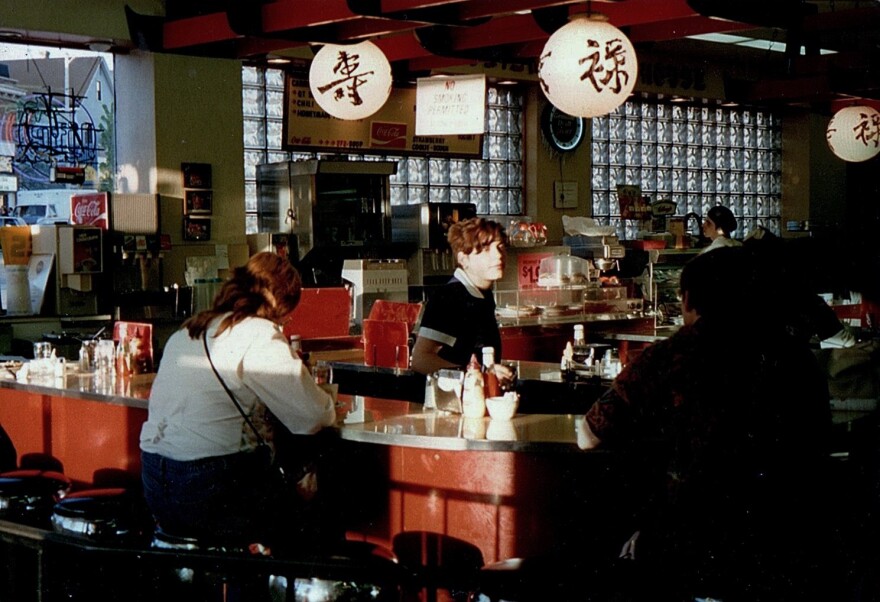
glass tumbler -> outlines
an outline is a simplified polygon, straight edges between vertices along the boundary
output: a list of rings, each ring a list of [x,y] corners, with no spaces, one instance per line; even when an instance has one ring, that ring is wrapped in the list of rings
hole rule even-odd
[[[54,349],[51,343],[42,341],[38,341],[33,344],[33,353],[34,359],[49,359],[52,357]]]
[[[315,364],[312,370],[312,375],[318,385],[332,383],[333,375],[332,365],[328,361],[322,360],[318,360]]]
[[[81,373],[93,373],[98,369],[97,356],[98,340],[86,340],[81,342],[81,347],[79,353],[79,368]]]

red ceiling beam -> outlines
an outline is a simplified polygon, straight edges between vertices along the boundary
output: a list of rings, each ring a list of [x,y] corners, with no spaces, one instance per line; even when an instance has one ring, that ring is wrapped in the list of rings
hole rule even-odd
[[[728,21],[722,21],[700,16],[693,16],[685,18],[631,26],[627,29],[629,39],[634,43],[653,41],[665,41],[683,38],[689,36],[712,33],[738,31],[748,29],[754,29],[753,25]]]
[[[383,13],[390,13],[411,11],[430,8],[434,8],[440,6],[449,6],[466,3],[469,0],[381,0],[381,9]]]
[[[263,31],[267,33],[281,32],[323,25],[330,25],[363,18],[349,9],[346,0],[312,0],[308,1],[298,0],[278,0],[262,6],[262,17]]]
[[[163,50],[172,50],[207,44],[232,40],[239,36],[231,29],[225,12],[217,12],[204,15],[165,22],[163,26]]]

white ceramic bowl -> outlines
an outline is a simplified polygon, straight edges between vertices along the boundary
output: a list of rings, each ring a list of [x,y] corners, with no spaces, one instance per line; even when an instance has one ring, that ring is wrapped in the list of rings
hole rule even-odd
[[[502,396],[486,398],[486,403],[489,414],[492,419],[499,420],[510,420],[515,416],[518,408],[519,400],[518,394],[514,393]]]

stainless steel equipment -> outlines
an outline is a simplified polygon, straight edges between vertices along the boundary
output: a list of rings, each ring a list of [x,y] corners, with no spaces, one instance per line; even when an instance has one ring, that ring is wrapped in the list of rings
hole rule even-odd
[[[447,241],[447,235],[450,224],[477,216],[476,205],[472,203],[443,203],[428,202],[409,205],[392,207],[392,240],[397,243],[406,243],[416,245],[416,251],[408,258],[409,284],[414,287],[441,285],[447,282],[456,268],[456,263]]]
[[[364,318],[368,317],[373,304],[377,299],[408,302],[407,264],[402,260],[348,259],[343,261],[342,276],[343,280],[350,282],[354,288],[352,299],[352,325],[358,329],[362,326]]]
[[[299,261],[316,248],[357,249],[391,243],[391,212],[389,188],[389,177],[396,172],[397,162],[370,161],[307,160],[257,165],[258,231],[272,233],[289,233],[292,260]],[[357,252],[349,252],[348,257],[357,257]]]

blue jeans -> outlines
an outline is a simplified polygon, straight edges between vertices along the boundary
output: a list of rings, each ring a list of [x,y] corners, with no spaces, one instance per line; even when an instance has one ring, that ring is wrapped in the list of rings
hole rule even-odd
[[[242,546],[258,542],[277,548],[289,546],[296,537],[295,528],[297,512],[293,500],[271,476],[266,459],[258,454],[244,453],[213,457],[190,461],[176,461],[154,453],[142,452],[142,478],[146,502],[159,526],[170,534],[198,538],[207,545]]]

